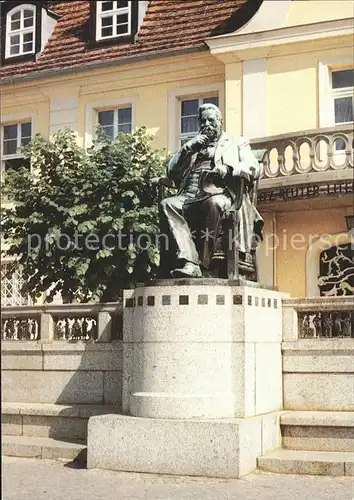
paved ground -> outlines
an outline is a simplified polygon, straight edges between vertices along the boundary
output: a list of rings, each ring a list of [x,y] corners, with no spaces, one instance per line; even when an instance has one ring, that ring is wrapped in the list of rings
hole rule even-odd
[[[2,495],[3,500],[200,500],[353,500],[354,496],[353,478],[336,478],[309,476],[305,477],[256,473],[239,480],[228,480],[136,474],[75,468],[66,462],[3,457],[2,469],[3,474]]]

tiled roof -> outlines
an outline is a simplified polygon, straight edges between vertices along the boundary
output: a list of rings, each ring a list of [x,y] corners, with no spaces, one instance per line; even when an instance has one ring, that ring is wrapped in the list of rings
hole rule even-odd
[[[63,2],[53,2],[50,8],[59,18],[52,35],[47,43],[44,51],[36,61],[17,63],[4,66],[0,71],[0,79],[6,79],[24,76],[30,76],[44,72],[82,67],[92,63],[114,60],[122,60],[136,56],[160,54],[175,49],[200,49],[206,47],[204,40],[208,37],[233,31],[245,22],[249,20],[258,8],[261,2],[257,0],[152,0],[149,4],[136,43],[131,43],[106,45],[90,44],[90,1],[79,1],[74,0]]]

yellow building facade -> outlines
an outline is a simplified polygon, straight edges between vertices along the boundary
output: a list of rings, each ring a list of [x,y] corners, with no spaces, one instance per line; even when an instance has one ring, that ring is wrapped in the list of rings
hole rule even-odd
[[[268,167],[259,183],[259,208],[265,220],[265,238],[258,255],[260,279],[263,284],[274,286],[295,296],[321,295],[317,280],[320,273],[319,262],[321,251],[333,244],[347,244],[350,240],[347,217],[353,215],[353,197],[352,120],[336,122],[335,106],[336,90],[333,86],[333,72],[345,71],[340,76],[347,77],[353,70],[353,9],[351,1],[265,1],[246,24],[234,32],[205,39],[207,50],[133,60],[93,65],[72,70],[5,80],[1,87],[1,126],[31,120],[33,132],[49,136],[68,125],[76,132],[78,142],[86,147],[90,145],[101,112],[129,108],[132,129],[144,125],[155,135],[154,146],[175,152],[181,137],[182,102],[194,99],[217,98],[224,117],[225,128],[228,133],[247,136],[255,146],[267,149]],[[323,134],[332,141],[332,150],[323,151],[324,146],[318,143],[311,152],[320,159],[320,167],[310,168],[311,147],[304,145],[303,152],[295,149],[285,151],[281,164],[283,173],[279,172],[279,149],[285,144],[300,144],[302,137],[316,138]],[[295,150],[300,154],[306,166],[290,175]],[[311,192],[293,191],[296,186],[312,187],[321,185],[322,196],[311,196]],[[343,133],[344,146],[333,144],[336,131]],[[322,234],[327,236],[324,246],[317,243]],[[331,163],[325,168],[329,153]]]

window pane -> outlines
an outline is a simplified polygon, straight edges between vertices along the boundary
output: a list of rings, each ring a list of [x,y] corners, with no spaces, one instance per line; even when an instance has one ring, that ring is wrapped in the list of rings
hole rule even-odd
[[[127,123],[131,123],[132,112],[131,108],[123,108],[118,110],[118,123],[120,124]]]
[[[23,39],[24,42],[32,42],[33,38],[33,33],[31,32],[32,33],[28,33],[24,34]]]
[[[3,151],[4,155],[11,155],[16,154],[17,150],[17,140],[15,139],[11,139],[13,140],[4,140],[3,145]]]
[[[102,11],[112,10],[113,8],[113,1],[104,1],[100,3],[102,4],[102,6],[102,8],[101,6]]]
[[[16,20],[20,20],[20,16],[21,12],[19,11],[18,11],[12,15],[11,18],[12,21]]]
[[[106,135],[112,139],[116,138],[114,136],[114,127],[112,126],[105,126],[107,127],[103,127],[103,131]]]
[[[129,7],[128,6],[128,1],[117,1],[117,5],[118,9],[121,8]]]
[[[12,125],[4,126],[4,140],[13,139],[17,139],[17,125],[16,124]]]
[[[333,89],[350,87],[354,87],[354,71],[353,69],[350,69],[346,70],[336,71],[332,72],[332,85]]]
[[[106,17],[102,18],[102,26],[105,27],[113,26],[113,17],[111,16]]]
[[[121,133],[131,133],[131,124],[129,123],[125,123],[127,124],[118,124],[118,132]]]
[[[181,122],[181,132],[184,133],[197,132],[199,129],[198,117],[196,116],[188,116],[186,117],[182,117]]]
[[[13,45],[19,45],[20,43],[20,37],[19,35],[15,35],[10,37],[10,43],[11,47]]]
[[[27,18],[33,18],[33,11],[31,10],[26,9],[24,12],[24,16],[25,20]]]
[[[15,45],[10,48],[10,53],[11,55],[15,55],[19,54],[20,51],[19,46],[20,45]]]
[[[34,43],[31,42],[23,44],[23,52],[32,52],[33,48],[33,44]]]
[[[21,123],[21,137],[23,143],[23,139],[27,138],[31,138],[31,122]]]
[[[182,101],[181,106],[181,113],[182,117],[185,116],[197,115],[198,113],[199,102],[197,98],[192,100],[188,100]]]
[[[24,26],[25,28],[30,27],[34,26],[33,25],[33,18],[26,18],[28,19],[24,19]]]
[[[203,99],[203,104],[208,103],[215,104],[213,105],[219,106],[219,100],[217,96],[215,97],[207,97]]]
[[[106,28],[102,28],[101,32],[101,36],[104,37],[108,37],[113,35],[113,27],[110,27]]]
[[[11,31],[19,30],[20,28],[20,21],[12,21],[11,24]]]
[[[98,113],[98,119],[99,123],[102,127],[107,126],[113,126],[114,120],[114,110],[109,110],[105,111],[102,111]]]
[[[117,26],[117,35],[121,35],[126,34],[129,32],[128,24],[121,24]]]
[[[335,113],[335,123],[337,124],[342,123],[349,122],[353,121],[353,102],[352,97],[344,97],[342,98],[338,98],[334,99]]]
[[[5,171],[11,169],[17,170],[23,167],[24,167],[28,170],[30,170],[30,162],[28,159],[20,158],[14,158],[16,159],[6,160],[5,163]]]
[[[117,15],[116,20],[117,24],[124,24],[128,23],[128,14],[123,14],[121,15]]]

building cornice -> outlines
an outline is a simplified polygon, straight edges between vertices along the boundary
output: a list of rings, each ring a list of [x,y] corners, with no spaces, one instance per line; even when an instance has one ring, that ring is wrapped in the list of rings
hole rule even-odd
[[[347,18],[338,20],[297,26],[279,28],[265,31],[258,31],[251,33],[236,32],[229,34],[206,39],[206,42],[210,49],[211,53],[216,56],[248,50],[256,50],[288,44],[300,43],[306,41],[312,41],[348,35],[352,35],[353,31],[353,18]]]

